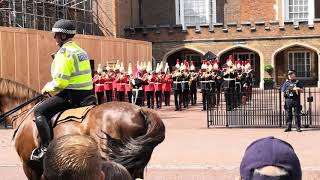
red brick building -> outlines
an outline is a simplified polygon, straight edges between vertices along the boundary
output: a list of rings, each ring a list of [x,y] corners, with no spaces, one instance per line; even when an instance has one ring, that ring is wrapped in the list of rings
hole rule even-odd
[[[299,79],[303,80],[310,86],[319,86],[319,74],[320,30],[320,1],[314,0],[270,0],[266,1],[254,0],[159,0],[155,1],[147,0],[120,0],[116,6],[117,24],[117,36],[153,42],[153,56],[156,62],[164,61],[173,66],[177,58],[197,61],[199,67],[204,54],[210,51],[218,57],[223,64],[229,54],[233,54],[236,59],[251,60],[261,88],[263,85],[263,79],[272,77],[279,86],[286,78],[287,69],[297,69]],[[273,65],[274,71],[270,74],[264,71],[265,65]]]

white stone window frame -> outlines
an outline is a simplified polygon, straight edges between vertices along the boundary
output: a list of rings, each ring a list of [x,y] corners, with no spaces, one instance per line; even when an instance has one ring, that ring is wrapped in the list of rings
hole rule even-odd
[[[297,71],[297,79],[312,79],[312,65],[313,55],[312,51],[304,50],[298,50],[296,51],[288,51],[288,70],[293,69]],[[299,73],[297,69],[295,69],[296,62],[294,61],[297,61],[294,56],[298,54],[296,53],[303,53],[304,55],[304,64],[302,64],[302,69],[303,67],[302,73],[303,71],[305,72],[305,76],[299,76],[298,73]],[[309,63],[310,64],[306,63],[307,58],[307,54],[309,54]],[[310,76],[307,76],[307,72],[308,67],[309,69]],[[292,54],[293,59],[290,59],[290,54]]]
[[[212,24],[217,22],[217,13],[216,0],[204,0],[206,8],[205,9],[206,23],[199,23],[195,22],[194,24],[187,24],[185,21],[185,1],[187,0],[175,0],[176,12],[176,24],[181,24],[184,30],[185,30],[187,26],[197,26],[207,25],[211,26]],[[200,1],[198,0],[193,0],[196,1]]]
[[[255,54],[257,53],[253,52],[249,52],[249,51],[247,52],[235,52],[233,53],[233,57],[235,57],[234,61],[237,61],[239,59],[242,61],[247,61],[249,58],[251,65],[251,66],[254,72],[257,72],[256,65],[256,56]],[[241,59],[240,56],[243,55],[250,57],[247,59]]]
[[[282,0],[283,14],[285,22],[286,21],[308,21],[309,26],[314,24],[315,14],[315,0],[308,0],[308,17],[305,19],[290,19],[289,14],[289,1],[291,0]],[[292,1],[297,1],[295,0],[294,0]]]

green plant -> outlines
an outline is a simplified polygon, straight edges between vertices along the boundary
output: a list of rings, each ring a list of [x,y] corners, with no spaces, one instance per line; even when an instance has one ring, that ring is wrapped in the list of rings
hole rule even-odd
[[[265,84],[273,84],[274,83],[273,78],[265,78],[263,79]]]
[[[265,65],[264,67],[264,71],[269,72],[267,73],[271,73],[272,72],[274,68],[270,65]]]

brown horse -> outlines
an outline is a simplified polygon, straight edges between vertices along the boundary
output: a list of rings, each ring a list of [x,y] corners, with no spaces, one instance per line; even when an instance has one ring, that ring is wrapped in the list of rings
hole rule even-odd
[[[113,102],[96,106],[89,111],[86,117],[81,123],[75,122],[68,122],[57,125],[53,130],[54,138],[69,134],[74,134],[89,135],[96,139],[99,145],[103,159],[108,160],[112,160],[125,166],[134,178],[143,178],[144,169],[151,157],[152,152],[155,147],[165,139],[165,127],[162,121],[155,111],[130,104],[122,102]],[[43,170],[34,167],[30,165],[30,157],[32,150],[38,146],[38,133],[34,121],[35,118],[32,107],[37,103],[32,103],[24,111],[20,111],[15,118],[8,119],[15,129],[15,133],[14,137],[16,150],[23,164],[24,171],[28,179],[40,179]],[[40,94],[30,89],[25,86],[12,81],[0,78],[0,111],[5,112],[33,97]]]

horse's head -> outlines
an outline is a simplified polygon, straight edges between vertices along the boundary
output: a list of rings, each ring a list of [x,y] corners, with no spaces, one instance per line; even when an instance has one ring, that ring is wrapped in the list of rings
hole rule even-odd
[[[26,101],[34,97],[40,93],[38,93],[24,85],[18,83],[14,81],[2,78],[0,78],[0,113],[2,114],[6,112]],[[6,122],[10,124],[12,124],[10,118],[6,118]],[[20,112],[22,111],[18,111],[18,113]]]

